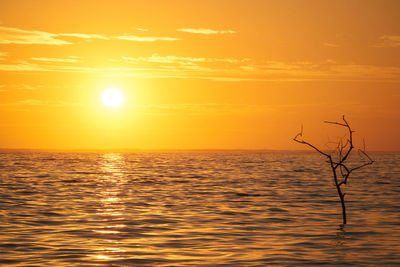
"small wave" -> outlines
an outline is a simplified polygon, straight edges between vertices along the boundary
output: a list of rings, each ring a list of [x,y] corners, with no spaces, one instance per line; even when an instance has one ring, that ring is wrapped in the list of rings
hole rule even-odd
[[[298,169],[293,169],[294,172],[304,173],[307,172],[316,172],[316,171],[315,169],[307,168],[300,168]]]
[[[288,210],[280,208],[270,208],[267,210],[274,212],[288,212]]]
[[[142,265],[156,266],[159,264],[165,263],[167,262],[169,263],[174,262],[173,260],[157,259],[150,259],[146,258],[138,259],[140,258],[136,258],[134,259],[126,259],[122,260],[110,261],[109,263],[121,264],[126,265],[135,265],[135,266],[139,264]],[[176,262],[180,262],[178,261],[176,261]]]
[[[382,181],[375,181],[375,184],[392,184],[390,182]]]
[[[74,171],[69,173],[76,174],[88,175],[93,174],[106,174],[102,172],[97,172],[81,171]]]
[[[65,216],[59,213],[48,211],[46,212],[40,212],[39,214],[46,216]]]
[[[60,221],[46,220],[36,220],[38,221],[33,221],[34,224],[43,225],[62,225],[66,223],[64,221]]]
[[[337,203],[338,201],[339,200],[328,199],[324,199],[326,200],[321,200],[320,203],[327,204]],[[347,202],[349,202],[348,200]]]
[[[364,231],[360,232],[354,231],[346,231],[346,235],[349,236],[358,237],[362,237],[375,235],[379,235],[382,234],[376,231]]]
[[[187,247],[187,244],[183,243],[184,242],[174,241],[167,241],[167,242],[159,244],[156,245],[160,247],[175,248],[182,248]]]
[[[246,216],[250,216],[251,214],[247,212],[243,212],[229,211],[222,211],[224,212],[220,212],[219,214],[226,215],[238,216],[239,215],[244,216],[242,215]]]
[[[284,218],[273,217],[269,218],[263,219],[260,221],[267,223],[278,223],[283,222],[281,223],[286,222],[292,222],[296,221],[294,219]]]
[[[280,178],[292,178],[296,177],[290,174],[287,173],[279,175]]]
[[[36,175],[35,177],[40,178],[47,178],[51,176],[48,174],[38,174],[40,175]]]
[[[176,221],[175,220],[163,219],[146,219],[141,221],[144,223],[151,224],[167,224],[176,223]]]
[[[235,193],[236,196],[266,196],[262,194],[252,193]]]
[[[4,243],[6,244],[0,244],[0,247],[6,248],[8,249],[22,247],[31,246],[26,244],[9,243]]]
[[[303,242],[299,242],[291,244],[293,246],[304,248],[320,248],[325,247],[327,246],[320,243],[315,242],[301,241]]]
[[[61,182],[68,183],[77,183],[82,182],[80,180],[76,179],[63,179],[65,180],[61,180]]]
[[[17,264],[22,262],[21,260],[7,259],[0,259],[0,263],[5,264]]]

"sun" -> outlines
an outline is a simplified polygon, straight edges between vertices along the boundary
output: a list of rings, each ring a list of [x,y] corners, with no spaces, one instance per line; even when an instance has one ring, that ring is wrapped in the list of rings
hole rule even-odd
[[[102,96],[102,101],[105,106],[110,107],[116,108],[121,107],[124,101],[124,97],[122,92],[119,89],[115,88],[110,88],[105,91],[104,92]]]

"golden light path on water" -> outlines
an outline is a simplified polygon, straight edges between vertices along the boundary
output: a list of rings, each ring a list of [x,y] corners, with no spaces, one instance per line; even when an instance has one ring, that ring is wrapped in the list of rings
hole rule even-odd
[[[131,202],[132,186],[135,182],[130,175],[126,168],[127,162],[124,154],[110,153],[102,155],[100,166],[101,172],[98,183],[102,187],[98,194],[98,206],[96,210],[96,214],[99,220],[98,225],[91,230],[97,236],[93,239],[101,242],[93,244],[97,253],[88,254],[89,260],[104,262],[109,262],[121,260],[132,260],[132,254],[141,256],[137,260],[147,260],[155,263],[154,256],[160,252],[162,261],[166,260],[179,262],[183,260],[196,262],[199,255],[211,262],[218,262],[220,258],[228,256],[233,253],[229,251],[214,251],[215,240],[204,238],[208,244],[196,253],[191,246],[186,247],[178,241],[171,241],[171,237],[189,239],[198,242],[197,238],[191,236],[204,235],[225,228],[221,225],[210,223],[200,223],[196,211],[184,208],[181,212],[171,211],[169,207],[174,205],[163,203],[162,198],[169,197],[164,195],[160,189],[151,185],[142,191],[134,192],[142,198],[148,199],[149,203],[141,203],[140,207],[132,205],[127,207]],[[190,201],[184,200],[185,188],[178,188],[177,193],[180,200],[185,207],[193,205]],[[136,221],[140,221],[139,229],[145,229],[145,233],[132,237],[131,233],[136,231]],[[258,253],[254,252],[241,256],[244,259],[262,256],[263,252]],[[178,222],[182,227],[172,228],[166,227],[168,224]],[[223,208],[229,213],[231,208],[227,206]],[[183,254],[177,254],[176,249],[180,250]],[[149,177],[155,174],[150,172]],[[129,243],[136,244],[130,247]],[[172,195],[174,192],[167,190]],[[130,223],[128,227],[125,222]]]
[[[116,260],[125,259],[124,254],[126,250],[121,248],[117,237],[122,233],[121,230],[127,226],[119,222],[126,220],[125,215],[125,204],[120,196],[124,184],[127,183],[126,176],[124,176],[124,157],[119,154],[104,154],[101,164],[101,168],[103,175],[98,178],[101,179],[109,185],[100,192],[99,200],[100,198],[99,206],[96,213],[100,216],[104,217],[102,226],[93,230],[93,232],[104,238],[104,242],[110,245],[103,248],[98,248],[98,254],[92,255],[86,255],[92,257],[98,260]]]

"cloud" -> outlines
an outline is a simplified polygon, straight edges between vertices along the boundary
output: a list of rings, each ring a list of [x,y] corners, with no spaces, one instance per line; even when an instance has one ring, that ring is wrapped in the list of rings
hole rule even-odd
[[[10,86],[12,87],[19,90],[36,90],[40,88],[42,88],[45,86],[41,85],[37,85],[21,84],[16,84],[18,85],[14,85]]]
[[[98,34],[72,33],[52,33],[41,31],[37,31],[25,30],[17,28],[10,27],[0,26],[0,44],[33,44],[56,45],[63,45],[72,44],[71,42],[60,39],[59,37],[69,37],[85,39],[98,39],[109,40],[109,37]]]
[[[136,29],[136,30],[141,31],[149,31],[149,29],[139,27],[137,28]]]
[[[377,47],[400,47],[400,35],[384,35],[379,38],[380,40],[380,42],[374,46]]]
[[[6,104],[4,105],[13,106],[23,106],[27,105],[32,106],[38,106],[43,105],[43,102],[39,101],[41,100],[33,99],[25,99],[27,100],[22,100]]]
[[[1,52],[0,50],[0,60],[2,60],[9,54],[6,52]]]
[[[160,56],[157,54],[155,54],[150,57],[139,57],[135,58],[131,57],[122,57],[122,59],[127,61],[130,62],[138,63],[143,62],[157,63],[180,64],[186,65],[187,64],[192,64],[195,62],[204,62],[206,58],[196,58],[186,57],[166,56]]]
[[[18,90],[36,90],[45,86],[41,85],[37,85],[21,84],[15,84],[13,85],[0,85],[0,92],[9,91],[10,88]],[[8,89],[5,89],[6,88]]]
[[[329,43],[325,43],[322,45],[329,47],[341,47],[337,44]]]
[[[99,68],[83,66],[60,65],[50,64],[44,64],[50,61],[42,61],[40,60],[36,63],[34,63],[23,61],[16,62],[12,64],[0,64],[0,71],[9,71],[14,72],[18,71],[23,72],[51,72],[49,71],[58,72],[95,72],[108,70],[105,68]]]
[[[174,75],[180,71],[184,72],[186,73],[181,75],[189,75],[194,72],[198,73],[200,72],[204,73],[208,73],[207,76],[212,73],[223,72],[229,69],[233,68],[237,68],[237,65],[248,61],[248,58],[243,59],[227,58],[218,58],[196,57],[163,56],[154,53],[151,57],[122,57],[122,60],[128,63],[137,65],[141,67],[145,66],[153,68],[164,73],[169,72]]]
[[[43,67],[37,64],[27,63],[29,62],[21,61],[23,62],[19,62],[11,64],[0,64],[0,71],[45,71],[47,70]]]
[[[263,77],[268,79],[279,78],[284,78],[288,79],[299,78],[306,80],[311,80],[350,81],[375,81],[396,82],[400,82],[400,67],[393,67],[357,64],[342,64],[332,61],[328,61],[320,63],[306,62],[291,62],[265,61],[267,62],[252,65],[253,69],[252,72],[254,76]]]
[[[237,32],[233,30],[217,30],[201,28],[181,28],[176,30],[178,31],[191,33],[198,34],[212,35],[219,34],[234,34]]]
[[[63,45],[74,44],[70,42],[59,38],[68,37],[86,39],[99,39],[104,40],[117,39],[130,41],[143,42],[170,41],[177,41],[182,39],[173,37],[141,36],[133,35],[124,35],[112,37],[96,34],[74,33],[52,33],[41,31],[35,31],[19,29],[17,28],[0,26],[0,44],[32,44],[55,45]],[[148,31],[148,29],[141,28],[137,28],[137,30],[142,31]],[[2,55],[0,51],[0,59],[2,59]]]
[[[73,37],[77,38],[88,39],[99,39],[108,40],[109,38],[102,35],[96,34],[92,34],[74,33],[61,33],[57,35],[60,36]]]
[[[60,58],[49,58],[35,57],[30,58],[35,61],[50,62],[59,62],[72,63],[79,62],[79,61],[76,57]]]
[[[56,45],[63,45],[72,44],[72,43],[59,39],[57,34],[40,31],[32,31],[9,27],[0,26],[0,44],[33,44]]]
[[[186,65],[192,65],[200,63],[224,62],[227,63],[236,63],[248,61],[250,59],[242,59],[242,60],[231,58],[214,58],[194,57],[190,57],[166,56],[161,56],[157,54],[153,54],[152,56],[148,57],[139,57],[135,58],[131,57],[122,57],[122,59],[126,60],[129,62],[133,62],[137,63],[141,62],[158,63],[175,64]]]
[[[372,65],[350,64],[343,65],[337,64],[330,67],[328,73],[329,77],[339,80],[340,78],[356,80],[356,81],[369,80],[382,80],[388,82],[400,82],[400,68],[398,67],[376,66]]]
[[[400,83],[400,67],[395,67],[359,64],[345,64],[329,60],[321,62],[297,62],[275,61],[262,61],[251,59],[192,57],[184,57],[172,55],[168,56],[161,56],[157,54],[147,57],[123,57],[106,67],[101,67],[97,64],[68,64],[76,61],[77,57],[59,58],[32,58],[31,62],[24,61],[10,62],[6,64],[0,64],[0,71],[27,72],[66,72],[99,73],[150,79],[166,78],[179,79],[202,79],[231,82],[246,81],[287,82],[318,81],[379,81],[389,83]]]
[[[151,37],[145,36],[147,37],[132,35],[125,35],[121,36],[114,37],[117,39],[132,41],[141,42],[147,42],[164,41],[176,41],[181,40],[180,38],[170,37]]]
[[[45,107],[73,107],[81,105],[78,103],[73,102],[57,101],[44,101],[36,99],[23,99],[25,100],[21,100],[13,102],[0,104],[0,106],[7,107],[24,107],[28,106]]]

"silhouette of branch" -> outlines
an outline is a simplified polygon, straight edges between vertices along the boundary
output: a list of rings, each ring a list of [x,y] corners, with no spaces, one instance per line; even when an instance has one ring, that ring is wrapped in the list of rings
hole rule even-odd
[[[302,124],[301,131],[301,132],[296,135],[293,139],[295,141],[299,143],[304,144],[312,148],[323,155],[327,157],[331,157],[329,155],[323,152],[319,149],[310,143],[303,140],[298,139],[298,137],[302,137],[303,133],[303,126]]]
[[[305,145],[310,147],[322,155],[328,158],[332,173],[336,189],[341,202],[343,219],[343,224],[346,224],[347,220],[346,215],[346,209],[344,199],[346,193],[343,192],[341,186],[347,184],[350,174],[355,171],[372,164],[375,161],[365,152],[365,141],[363,141],[363,149],[358,149],[358,153],[361,159],[365,160],[366,158],[367,161],[357,166],[351,168],[347,166],[346,160],[347,161],[351,153],[354,148],[353,141],[353,134],[354,132],[351,128],[344,115],[342,117],[342,122],[323,121],[326,123],[340,126],[346,128],[348,137],[344,143],[342,138],[337,142],[335,150],[330,153],[326,153],[309,142],[302,139],[303,135],[303,125],[301,128],[301,132],[296,135],[293,139],[294,141]],[[338,168],[340,172],[341,180],[339,180],[338,175]],[[336,154],[337,162],[333,159]]]

